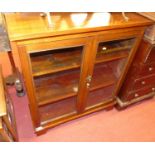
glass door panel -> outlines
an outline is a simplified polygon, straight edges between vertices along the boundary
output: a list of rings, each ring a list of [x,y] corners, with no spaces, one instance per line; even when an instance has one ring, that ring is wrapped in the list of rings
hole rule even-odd
[[[79,88],[78,89],[79,84],[81,65],[84,46],[77,46],[79,47],[74,47],[52,50],[39,52],[30,54],[30,58],[32,67],[32,73],[34,78],[34,82],[37,101],[38,103],[41,120],[42,122],[50,120],[54,120],[76,112],[76,101]]]
[[[129,54],[133,46],[135,39],[127,39],[123,40],[119,40],[99,43],[99,45],[97,51],[95,62],[93,73],[91,80],[87,80],[87,87],[89,87],[89,92],[87,100],[87,109],[96,105],[99,104],[103,103],[109,100],[113,99],[114,95],[113,93],[115,89],[117,83],[119,79],[123,72],[124,67],[128,59]]]

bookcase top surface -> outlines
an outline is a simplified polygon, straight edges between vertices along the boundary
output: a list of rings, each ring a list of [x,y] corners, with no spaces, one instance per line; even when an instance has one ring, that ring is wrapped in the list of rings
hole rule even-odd
[[[114,29],[130,27],[139,26],[143,26],[152,25],[154,22],[151,20],[136,13],[125,13],[125,16],[121,13],[106,13],[108,12],[100,13],[66,13],[68,12],[62,13],[50,13],[50,19],[48,23],[48,16],[46,16],[42,17],[39,12],[35,13],[32,13],[28,12],[26,13],[5,13],[5,17],[8,31],[9,37],[11,41],[30,39],[37,38],[55,36],[62,35],[75,34],[89,32],[93,32],[97,31]],[[127,18],[125,18],[126,15]]]

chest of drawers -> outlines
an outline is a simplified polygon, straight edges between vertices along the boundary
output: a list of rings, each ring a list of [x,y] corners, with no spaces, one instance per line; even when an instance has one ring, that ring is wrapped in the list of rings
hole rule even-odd
[[[139,101],[146,98],[153,97],[155,94],[155,45],[150,43],[148,40],[143,39],[138,49],[136,56],[126,77],[126,79],[121,90],[119,94],[118,101],[118,102],[121,107],[126,106]]]

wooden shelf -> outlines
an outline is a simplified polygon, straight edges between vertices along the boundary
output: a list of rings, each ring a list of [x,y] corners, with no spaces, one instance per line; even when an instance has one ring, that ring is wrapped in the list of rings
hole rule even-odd
[[[114,84],[106,87],[105,86],[103,90],[101,87],[101,89],[97,89],[93,91],[92,91],[88,94],[87,103],[87,108],[90,107],[92,107],[96,105],[100,104],[109,100],[113,98],[113,93],[115,86]]]
[[[115,84],[115,83],[117,79],[113,73],[113,71],[109,65],[107,64],[97,64],[97,66],[95,66],[94,74],[93,75],[91,84],[90,91],[92,91],[102,88]]]
[[[46,55],[45,54],[41,54],[39,55],[35,54],[31,55],[31,61],[32,67],[33,77],[36,77],[48,74],[50,74],[54,73],[71,69],[79,68],[80,66],[82,54],[82,48],[80,47],[76,47],[76,48],[56,50],[44,52]]]
[[[51,103],[67,98],[78,95],[77,94],[78,84],[80,75],[80,71],[78,70],[70,70],[62,73],[63,72],[55,74],[57,75],[52,75],[41,78],[35,79],[36,89],[36,94],[38,102],[40,106],[43,105],[50,103]]]
[[[98,52],[102,54],[107,54],[108,52],[108,54],[113,52],[126,51],[131,51],[129,50],[133,47],[130,45],[123,45],[123,42],[120,46],[119,43],[120,42],[113,44],[112,42],[112,45],[108,45],[102,46],[100,45],[98,49]]]
[[[73,97],[69,98],[56,102],[52,104],[49,104],[44,106],[40,106],[39,109],[41,121],[43,123],[45,123],[50,120],[50,121],[53,120],[62,118],[66,116],[67,114],[67,116],[73,113],[76,113],[76,106],[75,101],[76,103],[76,97]]]
[[[99,63],[110,61],[116,60],[119,59],[127,58],[129,54],[129,49],[128,51],[125,47],[124,49],[120,48],[123,49],[121,51],[117,50],[117,48],[114,50],[113,48],[113,51],[116,51],[114,52],[110,52],[102,53],[98,53],[96,59],[96,64]],[[119,55],[118,53],[119,51]]]

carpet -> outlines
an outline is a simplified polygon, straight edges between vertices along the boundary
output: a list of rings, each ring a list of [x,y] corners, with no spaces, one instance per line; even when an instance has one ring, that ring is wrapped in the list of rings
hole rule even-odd
[[[45,134],[38,136],[34,135],[33,127],[29,110],[28,104],[28,100],[26,95],[23,97],[17,97],[14,87],[9,87],[9,91],[14,102],[16,120],[17,122],[17,129],[20,142],[154,142],[155,140],[155,99],[146,100],[138,104],[131,106],[124,110],[120,111],[114,108],[113,110],[109,111],[104,111],[96,112],[92,114],[86,116],[66,123],[53,128],[48,130]]]

